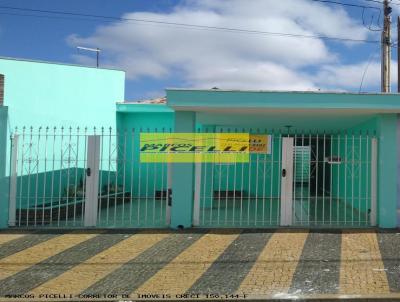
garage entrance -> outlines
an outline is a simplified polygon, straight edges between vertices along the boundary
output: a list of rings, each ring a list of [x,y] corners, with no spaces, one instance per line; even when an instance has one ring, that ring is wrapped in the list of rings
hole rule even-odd
[[[279,226],[338,227],[366,227],[376,225],[376,174],[377,140],[374,135],[366,133],[352,133],[318,134],[312,133],[288,134],[265,132],[256,134],[268,136],[270,143],[269,152],[250,154],[250,163],[196,163],[196,190],[194,203],[193,220],[195,226],[208,227],[275,227]]]

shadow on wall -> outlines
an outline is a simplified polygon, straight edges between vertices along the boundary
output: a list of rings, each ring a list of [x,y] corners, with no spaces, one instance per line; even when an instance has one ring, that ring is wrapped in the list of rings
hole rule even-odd
[[[71,169],[56,170],[40,173],[34,173],[27,175],[17,177],[16,202],[17,209],[20,208],[27,208],[50,204],[54,203],[58,203],[67,199],[78,200],[84,199],[85,193],[85,173],[83,168],[73,168]],[[102,185],[101,194],[114,193],[113,188],[107,188],[107,182],[112,186],[114,181],[109,182],[109,179],[114,180],[116,177],[115,172],[109,171],[100,171],[101,178],[100,182]]]
[[[7,208],[9,197],[9,179],[10,178],[2,176],[4,177],[0,177],[0,205],[5,206],[0,212],[0,228],[2,228],[7,227],[8,215],[8,206]]]

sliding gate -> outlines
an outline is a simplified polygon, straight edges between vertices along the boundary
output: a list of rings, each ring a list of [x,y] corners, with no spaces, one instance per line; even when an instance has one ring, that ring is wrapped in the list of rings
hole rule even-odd
[[[367,227],[376,225],[376,180],[377,140],[374,135],[363,133],[316,134],[312,133],[287,134],[267,133],[255,135],[266,135],[269,146],[265,152],[250,153],[250,163],[196,163],[194,212],[193,221],[195,226],[208,227],[263,227],[286,226]]]
[[[167,163],[139,163],[139,131],[134,130],[119,132],[109,129],[65,129],[31,129],[24,129],[20,131],[16,130],[11,138],[10,191],[9,216],[9,225],[19,227],[168,227],[169,221],[168,188],[171,187]]]

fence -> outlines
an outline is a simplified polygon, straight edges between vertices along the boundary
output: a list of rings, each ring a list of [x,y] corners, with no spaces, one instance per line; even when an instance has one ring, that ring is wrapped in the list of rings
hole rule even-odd
[[[167,163],[151,163],[141,164],[138,157],[139,133],[146,130],[135,130],[119,132],[112,129],[71,129],[41,128],[36,130],[23,128],[20,132],[17,128],[11,137],[11,174],[9,223],[16,226],[44,226],[67,227],[93,226],[104,227],[167,227],[169,179]]]
[[[244,129],[238,131],[248,131],[257,135],[267,135],[271,144],[270,152],[250,154],[250,163],[232,163],[228,164],[206,163],[196,165],[196,191],[193,220],[195,225],[206,227],[265,227],[290,225],[307,226],[367,226],[376,225],[376,173],[377,141],[374,135],[366,132],[320,133],[284,133],[271,130]],[[225,129],[223,131],[234,132],[238,129]]]
[[[248,133],[267,142],[265,149],[251,151],[249,163],[234,162],[230,163],[195,163],[195,184],[193,212],[193,225],[203,227],[255,227],[298,226],[354,226],[363,227],[376,225],[376,176],[377,140],[374,133],[365,132],[321,133],[285,133],[273,130],[216,128],[201,128],[199,132],[228,132]],[[172,180],[168,163],[140,163],[139,140],[141,132],[171,132],[171,129],[133,129],[122,131],[107,129],[24,128],[15,130],[11,138],[9,222],[10,226],[23,227],[168,227],[170,222]],[[188,196],[188,202],[192,202],[192,196]]]

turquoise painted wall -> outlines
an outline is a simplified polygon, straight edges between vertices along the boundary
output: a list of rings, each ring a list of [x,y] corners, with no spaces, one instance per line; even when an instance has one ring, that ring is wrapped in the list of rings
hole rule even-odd
[[[395,184],[397,177],[396,161],[397,147],[396,141],[397,137],[397,118],[395,114],[386,114],[384,115],[379,115],[349,130],[347,153],[349,163],[346,171],[346,166],[342,164],[332,171],[335,179],[339,173],[342,177],[339,183],[334,183],[333,189],[333,193],[343,201],[359,210],[363,216],[371,208],[371,137],[377,137],[378,141],[378,169],[377,222],[378,226],[386,228],[396,226],[397,189],[395,188]],[[355,137],[355,158],[361,158],[362,164],[355,164],[353,170],[351,149],[353,144],[352,139],[353,133]],[[346,157],[345,139],[342,137],[339,154],[342,158]],[[350,179],[355,170],[355,176],[354,187],[352,187]],[[361,157],[360,154],[360,133],[364,134],[361,140]],[[369,154],[366,154],[365,150],[368,145]],[[366,203],[362,202],[363,199],[367,199]],[[369,136],[368,141],[366,136],[367,132]],[[334,149],[338,147],[336,142]],[[345,187],[345,180],[347,180],[347,184]],[[359,204],[361,198],[361,206]]]
[[[201,130],[205,132],[211,132],[215,129],[216,132],[230,132],[240,131],[244,133],[272,135],[271,154],[250,154],[250,163],[243,163],[218,165],[214,163],[202,163],[202,176],[206,181],[206,185],[202,187],[202,197],[206,196],[207,201],[206,206],[211,206],[210,201],[214,191],[222,191],[229,190],[242,191],[245,195],[260,198],[264,196],[267,198],[279,198],[280,194],[280,165],[279,160],[281,152],[281,135],[278,133],[272,133],[271,131],[265,130],[235,127],[215,127],[211,128],[206,126]]]
[[[7,133],[8,113],[8,107],[4,106],[0,106],[0,209],[2,209],[0,212],[0,228],[3,228],[7,226],[8,216],[9,185],[8,178],[6,176],[6,169],[8,161],[7,160],[7,145],[8,137]]]
[[[49,135],[53,135],[53,128],[57,127],[57,134],[61,133],[60,127],[64,127],[65,141],[68,137],[70,126],[72,130],[72,139],[76,140],[77,127],[81,128],[80,133],[83,134],[83,128],[88,127],[88,135],[92,132],[94,127],[101,128],[116,127],[115,114],[115,103],[124,99],[125,75],[123,71],[103,69],[52,63],[0,58],[0,73],[5,74],[5,88],[4,103],[9,107],[8,118],[9,133],[13,133],[18,126],[18,133],[22,133],[22,127],[26,127],[26,140],[30,139],[31,127],[33,127],[33,144],[38,141],[37,135],[41,126],[41,138],[43,143],[45,132],[45,128],[49,126]],[[80,158],[84,158],[83,148],[80,152]],[[9,153],[10,142],[8,142],[7,151]],[[40,172],[45,168],[40,164]]]
[[[81,168],[70,168],[72,169],[55,170],[44,173],[34,173],[25,176],[17,177],[17,194],[16,198],[17,220],[18,222],[18,210],[21,209],[25,210],[29,208],[31,210],[37,208],[39,211],[44,208],[56,208],[60,206],[77,204],[81,202],[83,198],[85,189],[85,171]],[[116,178],[115,172],[109,171],[100,171],[101,179],[100,184],[112,183]],[[103,197],[108,194],[106,186],[102,186],[101,193]],[[22,220],[20,224],[24,225],[27,221]],[[61,216],[60,219],[63,220],[67,217]],[[77,212],[77,215],[82,214]]]
[[[377,116],[366,121],[339,134],[334,136],[332,147],[333,155],[339,156],[342,160],[342,164],[332,165],[332,196],[338,199],[345,204],[348,211],[343,212],[349,215],[341,215],[340,220],[349,221],[356,215],[355,220],[362,220],[366,221],[370,220],[371,202],[371,144],[372,138],[377,137]],[[352,213],[350,208],[355,208],[358,212]]]
[[[393,228],[397,226],[397,185],[398,173],[396,164],[398,148],[396,143],[397,137],[397,114],[383,114],[378,117],[377,121],[379,137],[378,144],[378,213],[378,218],[379,226],[383,228]]]
[[[8,108],[8,128],[4,129],[10,134],[17,127],[20,134],[23,127],[33,127],[33,133],[37,133],[39,127],[43,127],[42,134],[44,136],[44,128],[48,126],[51,132],[54,127],[67,129],[71,126],[74,132],[76,127],[92,129],[94,127],[116,127],[115,113],[115,102],[124,100],[125,80],[125,75],[124,71],[92,68],[80,66],[4,58],[0,58],[0,73],[5,75],[5,88],[4,103]],[[6,141],[0,145],[5,146],[7,163],[10,155],[10,146],[9,135],[6,135]],[[0,228],[7,225],[7,216],[3,213],[0,219]],[[38,173],[44,172],[44,165],[40,163]],[[9,175],[9,166],[6,164],[6,175]],[[84,157],[83,150],[80,150],[80,158]],[[24,179],[28,175],[21,175],[20,180]],[[1,206],[8,209],[8,196],[7,198],[7,206]],[[50,171],[46,178],[51,177]],[[79,168],[84,167],[81,162]],[[62,182],[67,181],[64,176]],[[0,131],[4,131],[3,125]],[[4,198],[0,201],[5,202]]]
[[[372,129],[377,130],[379,139],[378,186],[378,218],[380,227],[393,227],[395,220],[397,191],[396,190],[397,170],[393,169],[396,159],[397,149],[393,147],[393,143],[396,139],[396,119],[394,114],[383,114],[378,116],[368,115],[359,115],[354,119],[350,116],[343,117],[325,112],[324,114],[330,117],[329,123],[324,123],[323,118],[313,119],[313,114],[284,113],[271,121],[260,113],[255,119],[253,114],[242,113],[231,116],[228,108],[226,112],[208,114],[203,112],[201,119],[194,111],[174,113],[173,109],[163,105],[148,105],[118,104],[117,109],[117,128],[119,132],[117,172],[111,176],[128,191],[132,184],[134,193],[143,197],[154,195],[154,190],[166,188],[166,169],[162,172],[160,164],[142,165],[141,172],[137,169],[139,162],[139,152],[132,152],[132,150],[138,151],[140,128],[144,131],[162,131],[162,129],[180,132],[192,132],[203,124],[212,125],[213,129],[225,129],[229,127],[243,127],[248,128],[250,123],[256,127],[282,130],[286,124],[294,125],[291,134],[302,131],[316,131],[321,129],[333,131],[344,130],[357,133],[362,130]],[[171,214],[171,227],[175,228],[179,226],[190,227],[192,223],[193,193],[194,187],[194,164],[173,164],[172,174],[173,180],[173,206]],[[257,168],[254,162],[251,166],[251,173],[244,175],[243,179],[248,179],[243,184],[244,189],[249,191],[253,196],[266,189],[266,194],[279,195],[279,188],[274,186],[271,192],[269,179],[264,180],[256,177]],[[243,97],[250,94],[230,93],[223,97],[226,107],[231,96],[236,103],[243,102]],[[343,104],[339,102],[335,103],[331,95],[325,96],[321,94],[317,96],[324,106]],[[365,106],[376,107],[378,102],[384,99],[380,96],[368,96]],[[236,189],[240,182],[234,187],[232,179],[226,181],[223,177],[220,188]],[[301,105],[309,94],[302,94],[297,101],[293,100],[288,106]],[[342,167],[332,170],[333,175],[345,175],[344,179],[348,177],[348,173]],[[363,97],[357,96],[354,102],[347,106],[362,106]],[[281,151],[277,143],[272,150],[275,158],[279,155]],[[211,193],[213,187],[220,185],[214,181],[206,184]],[[201,101],[205,94],[200,93],[194,97],[198,105]],[[102,181],[107,182],[107,167],[102,167],[104,171],[102,175]],[[215,169],[209,169],[206,173],[209,180],[211,173],[221,173]],[[275,166],[274,178],[279,179],[279,167]],[[257,94],[258,102],[265,101],[261,94]],[[293,98],[293,95],[282,94],[282,98]],[[362,180],[361,184],[362,188],[370,185]],[[333,193],[339,185],[333,181]],[[208,99],[205,104],[210,107],[214,106]],[[343,155],[344,150],[342,145],[338,154]],[[264,94],[265,99],[271,99],[271,95]],[[337,195],[341,199],[344,193],[340,191]],[[358,196],[358,186],[354,192]],[[350,96],[346,96],[346,100],[351,100]],[[255,106],[260,104],[249,102]],[[393,101],[390,95],[389,103]],[[178,101],[186,100],[180,97]],[[270,159],[268,154],[264,159]],[[123,169],[124,162],[128,163]],[[340,182],[339,187],[344,188]],[[280,96],[274,93],[274,97]],[[358,141],[355,144],[357,150]],[[333,144],[333,150],[337,146]],[[241,171],[239,166],[239,175]]]
[[[115,127],[115,102],[124,100],[125,75],[123,71],[93,68],[78,66],[19,60],[0,58],[0,73],[5,75],[5,105],[9,106],[9,118],[11,130],[17,127],[47,127],[70,127],[86,127]]]
[[[344,146],[344,133],[348,133],[347,155],[352,157],[351,151],[353,147],[352,136],[354,132],[355,161],[359,161],[358,155],[361,141],[361,149],[365,152],[367,130],[370,136],[378,129],[378,119],[376,115],[359,115],[355,118],[349,117],[344,117],[340,120],[338,116],[333,115],[329,116],[329,124],[324,124],[319,120],[312,122],[312,116],[302,115],[293,117],[293,114],[280,116],[280,122],[294,125],[289,135],[293,136],[296,133],[316,134],[329,133],[343,133],[338,136],[333,134],[332,151],[328,148],[324,156],[337,155],[343,158],[347,156]],[[212,193],[216,190],[241,190],[252,196],[272,196],[279,199],[280,168],[278,163],[274,163],[274,175],[268,174],[265,180],[257,176],[257,155],[253,153],[253,164],[236,165],[236,180],[233,176],[234,166],[225,166],[221,167],[210,164],[202,164],[202,177],[207,180],[202,189],[202,196],[207,202],[201,201],[202,206],[209,207]],[[332,170],[332,198],[337,198],[359,210],[362,216],[366,215],[371,206],[370,196],[364,196],[368,189],[370,195],[370,175],[367,181],[366,169],[370,170],[366,163],[370,158],[370,151],[367,159],[367,154],[361,152],[361,165],[354,163],[354,186],[351,186],[352,166],[346,168],[344,164],[331,166]],[[205,113],[201,113],[201,117],[196,119],[198,123],[193,128],[202,131],[224,131],[239,129],[257,134],[258,129],[270,129],[277,126],[277,118],[271,121],[267,118],[263,121],[258,117],[252,119],[252,115],[246,114],[232,116],[213,113],[209,116]],[[127,112],[126,108],[118,116],[118,129],[141,128],[146,131],[160,131],[163,127],[168,128],[174,121],[174,116],[171,112],[167,114],[158,110],[152,113],[151,104],[144,108],[138,108],[138,112]],[[179,170],[181,173],[174,172],[178,180],[173,183],[185,183],[186,193],[181,192],[182,186],[175,185],[179,192],[178,200],[181,208],[172,210],[175,214],[173,228],[179,225],[188,226],[191,222],[191,215],[186,214],[192,206],[193,200],[188,191],[192,186],[192,180],[182,177],[194,169],[191,165],[175,165],[175,171]],[[160,174],[161,168],[155,165],[149,168],[149,174],[142,169],[141,174],[133,167],[133,184],[137,185],[136,179],[144,179],[149,175],[149,185],[146,191],[144,181],[140,187],[141,192],[149,192],[149,195],[154,193],[153,186],[155,180],[157,190],[160,182]],[[274,143],[273,152],[275,160],[279,157],[281,152],[277,135]],[[260,163],[264,160],[271,161],[271,155],[258,155]],[[217,125],[202,125],[198,122],[215,122],[220,121]],[[254,128],[250,129],[247,125],[251,119]],[[138,155],[133,160],[134,166],[138,164]],[[347,179],[346,196],[343,190]],[[320,150],[320,161],[323,162],[323,155]],[[338,137],[341,141],[340,149],[337,143]],[[185,205],[183,201],[183,195],[187,195]],[[139,144],[138,135],[135,139],[135,144]],[[286,135],[285,130],[278,127],[281,132]],[[258,165],[259,173],[264,168]],[[231,177],[226,180],[227,172]],[[275,182],[271,188],[271,179]],[[192,131],[189,126],[185,131]],[[125,181],[131,182],[130,176]],[[241,172],[243,168],[244,173],[242,178]],[[219,180],[219,174],[224,176]],[[390,202],[395,204],[395,198]],[[318,131],[321,125],[323,130]],[[131,153],[128,146],[128,155]],[[388,130],[382,130],[384,134]],[[362,136],[360,142],[360,132]],[[358,217],[353,218],[358,221]],[[163,174],[163,178],[167,176]]]
[[[164,112],[145,113],[125,113],[117,112],[117,127],[119,134],[119,154],[120,161],[118,167],[118,184],[125,185],[126,191],[133,192],[133,196],[138,197],[154,196],[155,191],[167,189],[167,165],[162,163],[144,163],[140,164],[139,156],[140,138],[140,131],[147,132],[168,132],[173,131],[174,125],[174,114],[171,109]],[[124,162],[127,162],[124,168]]]
[[[182,227],[187,228],[192,226],[193,205],[194,197],[194,163],[173,163],[171,175],[172,179],[172,197],[171,220],[171,228],[177,228]],[[174,131],[178,133],[190,133],[196,130],[196,112],[175,112],[175,120]]]
[[[181,107],[186,109],[191,108],[198,111],[201,107],[210,109],[221,108],[228,109],[228,113],[235,110],[243,113],[243,109],[252,109],[256,110],[267,109],[293,110],[294,109],[312,110],[323,109],[337,109],[352,110],[356,109],[363,110],[394,111],[399,112],[400,106],[398,94],[371,94],[308,92],[290,92],[268,91],[249,91],[227,90],[207,90],[185,89],[167,89],[167,95],[168,105],[178,109]],[[283,116],[290,112],[281,111]]]

